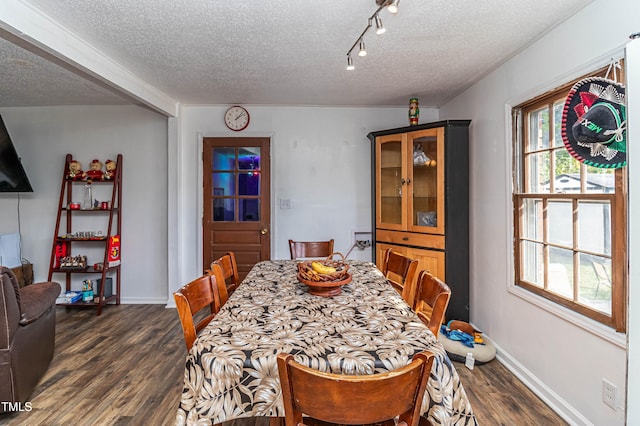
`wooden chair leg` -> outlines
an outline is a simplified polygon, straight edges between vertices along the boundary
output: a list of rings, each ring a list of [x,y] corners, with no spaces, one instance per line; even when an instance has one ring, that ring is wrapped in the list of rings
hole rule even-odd
[[[269,426],[284,426],[285,424],[285,419],[282,417],[270,417],[269,420]]]

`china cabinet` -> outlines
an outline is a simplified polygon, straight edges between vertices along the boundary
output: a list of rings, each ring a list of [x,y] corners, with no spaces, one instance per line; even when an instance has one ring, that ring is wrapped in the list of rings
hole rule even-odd
[[[452,295],[447,314],[447,319],[469,320],[469,158],[468,135],[469,120],[449,120],[432,123],[372,132],[368,136],[372,143],[372,182],[374,254],[376,264],[380,265],[384,251],[389,248],[419,260],[419,270],[426,269],[449,285]]]

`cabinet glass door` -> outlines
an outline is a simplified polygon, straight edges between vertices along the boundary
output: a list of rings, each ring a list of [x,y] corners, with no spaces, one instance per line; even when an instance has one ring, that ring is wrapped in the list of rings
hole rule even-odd
[[[402,230],[406,228],[406,192],[408,188],[407,183],[406,158],[407,154],[406,143],[406,135],[389,135],[377,138],[376,149],[376,166],[378,171],[376,179],[376,194],[378,209],[377,208],[376,227],[381,228]]]
[[[408,210],[410,214],[408,230],[444,234],[444,137],[443,128],[408,133],[408,148],[412,150],[412,155],[409,155],[409,165],[411,184],[411,195],[408,201]]]

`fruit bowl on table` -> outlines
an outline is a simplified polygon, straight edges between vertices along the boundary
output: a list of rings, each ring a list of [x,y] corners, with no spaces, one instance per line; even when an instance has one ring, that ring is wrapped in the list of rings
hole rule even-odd
[[[300,282],[308,286],[310,294],[325,297],[335,296],[341,293],[341,287],[351,281],[352,277],[348,270],[350,266],[343,261],[336,261],[329,259],[323,260],[313,260],[303,261],[297,264],[298,272],[297,277]]]

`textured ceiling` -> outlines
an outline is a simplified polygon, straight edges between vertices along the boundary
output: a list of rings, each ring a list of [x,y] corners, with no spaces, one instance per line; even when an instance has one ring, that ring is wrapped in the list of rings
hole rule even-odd
[[[225,104],[406,106],[410,96],[419,96],[421,106],[438,106],[449,100],[569,16],[588,4],[592,0],[454,0],[401,0],[399,13],[395,16],[384,10],[380,13],[388,32],[378,37],[372,29],[364,38],[370,55],[363,58],[354,55],[355,71],[346,71],[346,53],[363,30],[376,8],[374,0],[328,0],[322,1],[258,0],[21,0],[40,11],[151,86],[183,104]],[[86,80],[69,70],[16,46],[9,34],[0,32],[0,106],[87,104],[119,104],[127,101],[105,85]]]

